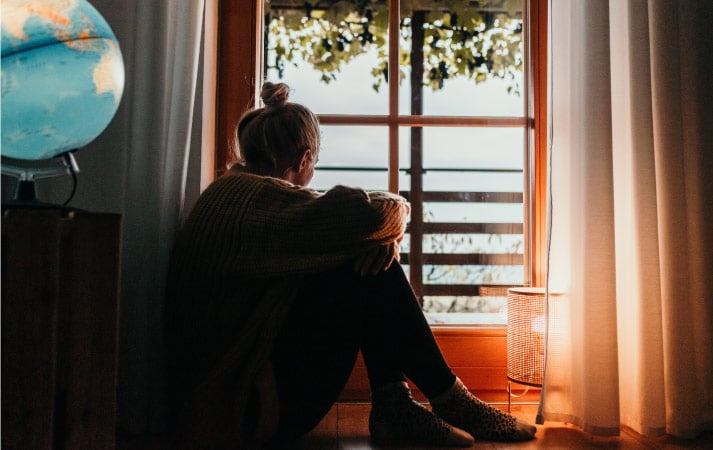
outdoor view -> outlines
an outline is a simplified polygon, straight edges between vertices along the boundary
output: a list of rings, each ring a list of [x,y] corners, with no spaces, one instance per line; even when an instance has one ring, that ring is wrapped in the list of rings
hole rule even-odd
[[[324,137],[312,188],[325,189],[340,184],[388,190],[390,173],[398,173],[398,191],[412,202],[412,216],[402,248],[402,262],[431,324],[506,324],[506,287],[525,283],[524,255],[525,249],[523,193],[525,152],[528,133],[524,81],[522,0],[401,1],[397,86],[389,86],[388,22],[389,6],[386,0],[275,0],[265,3],[265,77],[272,81],[286,81],[292,88],[291,100],[305,104],[320,115]],[[390,103],[390,89],[398,89],[398,113]],[[397,128],[397,146],[389,132]],[[398,152],[398,167],[393,166],[393,154]]]

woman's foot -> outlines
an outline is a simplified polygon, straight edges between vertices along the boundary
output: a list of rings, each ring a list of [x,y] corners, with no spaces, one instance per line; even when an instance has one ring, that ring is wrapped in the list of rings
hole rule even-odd
[[[412,399],[408,385],[403,381],[386,385],[372,393],[372,407],[369,419],[369,430],[373,440],[383,442],[406,442],[419,445],[447,446],[468,447],[474,442],[474,438],[466,432],[450,425],[420,404]]]
[[[510,415],[491,406],[474,396],[457,377],[455,384],[444,393],[430,400],[433,411],[435,413],[448,423],[463,429],[479,440],[512,442],[529,440],[533,439],[537,430],[535,426],[523,422]]]

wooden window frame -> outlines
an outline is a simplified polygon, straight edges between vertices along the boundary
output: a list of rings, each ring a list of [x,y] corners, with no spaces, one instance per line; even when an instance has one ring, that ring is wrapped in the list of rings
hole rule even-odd
[[[256,106],[262,78],[262,32],[263,0],[218,0],[218,44],[216,94],[215,177],[222,175],[232,161],[232,150],[234,129],[243,113]],[[530,238],[526,240],[529,269],[526,277],[532,285],[543,286],[545,276],[546,204],[547,170],[547,62],[548,0],[528,0],[523,12],[529,45],[525,50],[530,65],[528,85],[534,88],[526,115],[531,124],[530,152],[525,169],[527,179],[532,180],[525,190],[526,232]],[[433,330],[447,360],[469,387],[487,398],[489,393],[498,396],[506,391],[506,332],[504,327],[451,326],[445,327],[434,326]],[[398,168],[398,129],[402,126],[432,125],[453,126],[473,124],[505,126],[522,125],[509,123],[510,119],[461,117],[435,118],[398,114],[398,90],[390,90],[388,116],[362,116],[357,120],[338,115],[320,115],[320,121],[326,125],[353,124],[377,124],[389,126],[389,167]],[[348,400],[368,399],[368,385],[363,365],[358,363],[344,394]],[[391,35],[399,30],[399,10],[389,13],[389,55],[398,55],[398,40]],[[398,170],[389,170],[389,191],[398,191]],[[389,71],[389,84],[397,83],[398,71]]]

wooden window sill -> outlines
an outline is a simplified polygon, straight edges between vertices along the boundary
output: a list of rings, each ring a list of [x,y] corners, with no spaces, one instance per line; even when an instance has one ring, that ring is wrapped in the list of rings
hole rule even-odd
[[[446,360],[456,374],[472,392],[489,402],[507,402],[507,380],[506,376],[507,354],[507,339],[506,328],[501,326],[485,327],[455,326],[433,326],[433,332]],[[340,401],[347,402],[369,401],[370,395],[368,380],[363,360],[360,355],[351,376],[340,397]],[[539,396],[539,389],[530,388],[528,400],[532,400]],[[412,385],[415,399],[424,400],[423,395]],[[520,386],[514,385],[513,389],[523,390]]]

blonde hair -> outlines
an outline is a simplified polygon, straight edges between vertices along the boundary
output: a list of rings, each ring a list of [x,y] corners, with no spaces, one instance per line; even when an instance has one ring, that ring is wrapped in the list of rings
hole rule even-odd
[[[320,146],[319,122],[315,114],[304,105],[288,102],[290,88],[284,83],[265,82],[261,90],[261,97],[265,106],[248,112],[243,115],[236,128],[234,149],[238,162],[259,173],[269,174],[282,171],[296,163],[306,150],[312,150],[315,158]]]

